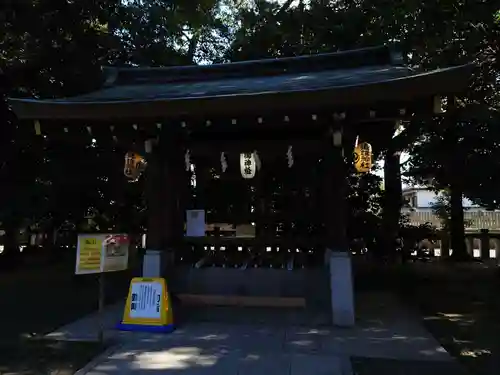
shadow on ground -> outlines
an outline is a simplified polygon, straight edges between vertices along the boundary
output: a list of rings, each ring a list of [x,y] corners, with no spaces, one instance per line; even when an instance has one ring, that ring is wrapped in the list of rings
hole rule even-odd
[[[218,332],[210,326],[184,336],[180,329],[178,335],[149,337],[132,341],[124,344],[105,361],[97,365],[88,375],[125,375],[134,373],[147,374],[161,374],[165,373],[182,375],[195,374],[222,374],[226,375],[247,374],[274,374],[278,375],[293,374],[299,375],[308,374],[323,374],[342,375],[345,366],[349,365],[349,358],[304,351],[300,352],[276,350],[275,343],[279,338],[275,335],[273,330],[253,328],[251,336],[262,335],[260,345],[255,345],[258,341],[253,340],[245,341],[243,332]]]
[[[460,364],[453,362],[436,362],[414,361],[405,361],[386,359],[359,357],[353,357],[351,359],[353,375],[442,375],[446,374],[459,375],[468,375],[468,373]]]
[[[360,287],[370,289],[382,286],[386,289],[391,289],[399,293],[401,300],[420,313],[423,324],[444,347],[452,355],[465,365],[473,375],[496,375],[500,366],[500,302],[498,291],[500,284],[500,274],[497,268],[478,263],[457,264],[435,262],[437,263],[418,263],[381,269],[366,267],[362,273]],[[373,363],[368,366],[375,371],[376,367]],[[387,362],[379,365],[383,367],[391,364]],[[367,283],[369,279],[375,280],[373,284]],[[396,363],[394,373],[398,373]]]
[[[423,316],[424,324],[451,354],[458,358],[463,363],[475,374],[486,375],[498,374],[500,367],[500,300],[498,296],[498,292],[500,285],[500,275],[497,268],[485,268],[479,264],[457,265],[441,265],[425,266],[421,265],[413,268],[410,277],[414,277],[410,288],[415,294],[415,303],[419,306]]]
[[[96,343],[66,342],[58,342],[38,339],[60,326],[69,323],[90,313],[96,309],[98,302],[98,285],[96,275],[74,276],[74,264],[61,263],[56,265],[25,267],[15,270],[3,271],[0,277],[0,295],[2,299],[2,308],[0,312],[1,329],[0,340],[0,374],[33,375],[68,375],[84,365],[103,350],[102,346]],[[107,300],[111,302],[123,297],[127,291],[130,272],[107,274]]]
[[[500,366],[500,323],[500,300],[497,296],[499,277],[494,270],[475,264],[466,266],[430,264],[378,268],[355,265],[356,289],[361,292],[387,291],[398,292],[403,300],[420,311],[423,323],[447,350],[477,375],[496,375]],[[5,308],[1,310],[2,332],[0,339],[0,373],[10,373],[21,375],[67,375],[101,351],[102,347],[93,343],[64,342],[60,343],[26,339],[43,335],[94,311],[97,305],[97,281],[95,277],[74,277],[73,269],[57,267],[0,275],[0,292]],[[297,329],[296,336],[285,334],[284,344],[289,348],[279,353],[273,352],[265,344],[247,350],[231,351],[231,338],[226,338],[226,344],[215,345],[212,339],[209,347],[199,343],[186,342],[182,345],[146,350],[136,347],[122,347],[111,362],[100,364],[123,369],[126,356],[134,356],[130,366],[146,366],[144,373],[161,372],[164,360],[170,361],[172,373],[180,373],[197,368],[222,374],[226,366],[237,364],[242,373],[256,373],[257,369],[274,374],[273,361],[291,369],[293,362],[298,369],[325,356],[317,348],[325,348],[325,338],[311,339],[311,333],[300,335],[300,328],[304,326],[292,312],[285,320],[279,313],[275,313],[270,321],[274,327],[294,325]],[[343,357],[352,354],[354,371],[360,375],[435,373],[449,373],[460,374],[459,370],[450,370],[449,364],[432,362],[428,363],[415,362],[409,357],[402,361],[386,358],[384,352],[377,358],[368,358],[360,350],[360,335],[375,348],[387,345],[387,333],[381,321],[372,314],[372,318],[358,320],[359,335],[350,337],[346,332],[333,335],[330,353]],[[242,318],[241,313],[226,309],[190,312],[189,320],[199,322],[223,321],[240,325]],[[131,275],[116,273],[107,279],[107,295],[110,302],[125,295]],[[418,334],[392,335],[390,340],[395,352],[400,347],[409,346],[410,336],[418,347]],[[269,312],[253,311],[249,323],[258,324],[269,318]],[[366,304],[375,308],[376,315],[385,310],[384,303],[376,299]],[[344,366],[344,361],[332,365],[324,358],[325,366]],[[109,367],[99,373],[120,373]],[[317,327],[328,326],[318,317]]]
[[[43,340],[19,340],[18,342],[4,343],[0,344],[0,374],[23,375],[72,375],[103,351],[103,347],[97,343],[75,342],[62,342]]]

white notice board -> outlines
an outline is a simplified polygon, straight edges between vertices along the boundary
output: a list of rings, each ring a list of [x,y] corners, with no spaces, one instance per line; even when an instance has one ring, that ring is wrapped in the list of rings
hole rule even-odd
[[[162,286],[161,282],[138,282],[136,283],[132,283],[131,288],[130,318],[135,319],[161,319],[161,308]]]

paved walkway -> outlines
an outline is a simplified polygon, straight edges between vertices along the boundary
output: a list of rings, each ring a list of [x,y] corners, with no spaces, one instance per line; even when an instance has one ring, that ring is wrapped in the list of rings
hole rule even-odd
[[[240,314],[241,321],[224,322],[216,321],[195,321],[187,323],[169,335],[117,332],[111,328],[120,318],[123,306],[118,305],[112,306],[107,310],[104,319],[108,328],[106,335],[119,343],[113,350],[80,374],[96,375],[127,374],[138,374],[151,375],[164,373],[184,375],[207,374],[243,374],[352,375],[350,357],[361,357],[421,361],[453,362],[453,360],[439,344],[419,323],[417,318],[400,306],[394,298],[385,294],[366,294],[358,297],[358,322],[356,327],[351,329],[334,328],[319,324],[309,326],[296,319],[286,319],[287,313],[280,313],[285,324],[265,324],[264,319],[253,324],[244,323],[249,310],[232,311],[233,315]],[[48,335],[48,337],[66,340],[95,340],[97,336],[97,324],[95,315],[64,327]]]

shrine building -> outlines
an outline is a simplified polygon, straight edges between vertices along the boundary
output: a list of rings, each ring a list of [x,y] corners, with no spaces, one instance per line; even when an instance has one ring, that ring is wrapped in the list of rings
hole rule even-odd
[[[137,67],[107,67],[103,69],[102,87],[97,91],[73,97],[47,100],[10,98],[9,102],[24,130],[62,139],[74,136],[89,142],[93,139],[142,156],[144,173],[145,189],[148,205],[148,222],[143,272],[147,276],[164,276],[168,267],[181,294],[239,295],[284,298],[309,304],[322,293],[327,293],[328,307],[334,325],[353,326],[355,321],[352,263],[348,234],[347,177],[352,169],[354,148],[361,139],[376,147],[375,139],[382,134],[393,134],[399,121],[443,115],[444,98],[452,98],[468,89],[472,65],[454,66],[428,71],[406,66],[402,57],[389,45],[333,53],[208,65],[153,68]],[[227,223],[254,229],[252,235],[190,235],[185,232],[186,215],[196,211],[209,223]],[[215,259],[206,279],[184,279],[203,269],[201,260],[209,254]],[[221,198],[216,187],[227,183],[235,193]],[[306,272],[313,268],[321,270],[315,277]],[[279,204],[272,197],[288,197]],[[282,256],[281,266],[270,264],[278,259]],[[132,162],[131,170],[140,164]]]

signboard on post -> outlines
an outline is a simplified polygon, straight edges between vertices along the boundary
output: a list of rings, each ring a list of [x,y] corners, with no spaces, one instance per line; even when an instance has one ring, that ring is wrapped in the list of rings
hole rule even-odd
[[[98,304],[99,308],[99,325],[98,338],[100,342],[104,342],[104,323],[103,314],[105,299],[104,274],[108,272],[119,271],[127,269],[128,265],[128,258],[130,242],[129,236],[125,234],[83,234],[78,236],[76,263],[75,274],[79,275],[99,273],[99,300]]]
[[[77,253],[75,274],[87,274],[120,271],[127,269],[128,265],[128,254],[130,243],[128,235],[124,234],[87,234],[78,236]]]

